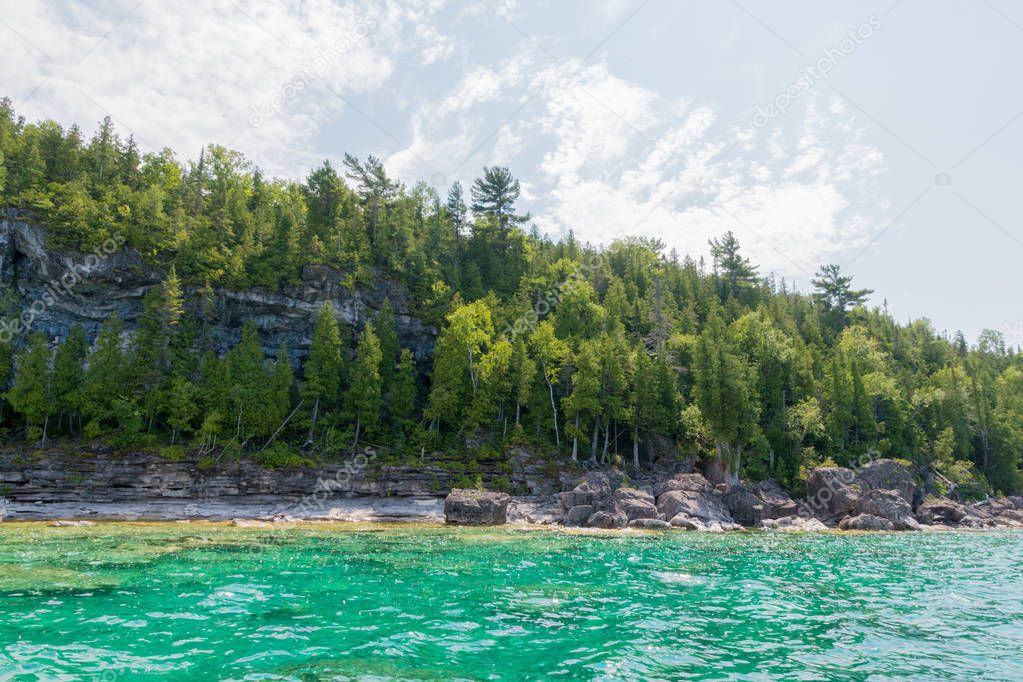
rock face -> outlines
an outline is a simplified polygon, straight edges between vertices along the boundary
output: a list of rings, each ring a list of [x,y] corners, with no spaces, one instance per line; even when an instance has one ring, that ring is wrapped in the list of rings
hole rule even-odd
[[[458,475],[441,459],[408,465],[378,465],[372,450],[365,450],[342,462],[315,466],[271,469],[247,459],[232,460],[218,463],[203,460],[194,454],[172,461],[150,452],[132,452],[116,454],[106,447],[84,446],[76,449],[53,449],[36,458],[29,449],[0,449],[0,487],[5,491],[3,496],[17,502],[119,502],[174,499],[213,500],[249,499],[261,497],[301,503],[305,500],[319,500],[344,496],[439,497],[453,488]],[[537,496],[557,487],[557,479],[537,473],[544,464],[521,453],[511,460],[512,472],[508,472],[506,458],[479,461],[484,486],[502,478],[511,482],[514,489]]]
[[[613,486],[606,473],[600,472],[590,472],[570,490],[561,494],[562,505],[566,511],[576,506],[586,505],[598,508],[606,507],[611,497]]]
[[[911,506],[898,492],[891,490],[874,489],[867,492],[860,499],[858,506],[858,514],[876,517],[890,521],[895,530],[920,530],[919,524],[913,516]]]
[[[855,512],[859,503],[861,489],[852,470],[842,467],[820,467],[812,471],[807,481],[807,495],[806,506],[814,516],[825,521],[837,522],[842,518]]]
[[[673,475],[669,478],[655,484],[653,488],[653,495],[658,498],[665,493],[671,491],[712,492],[713,487],[705,477],[698,473],[682,473]]]
[[[504,493],[465,489],[453,489],[445,500],[444,507],[445,522],[449,524],[466,525],[501,525],[507,522],[507,512],[510,496]]]
[[[856,480],[862,491],[877,490],[891,490],[897,492],[908,504],[913,505],[917,487],[909,470],[902,464],[890,459],[879,459],[864,464],[856,473]]]
[[[648,530],[669,530],[673,527],[667,522],[659,519],[649,518],[641,518],[630,521],[627,527],[632,528]]]
[[[81,324],[92,341],[108,315],[115,311],[125,323],[126,330],[133,330],[142,309],[142,299],[148,289],[161,283],[165,274],[146,265],[137,253],[113,241],[109,254],[58,253],[47,250],[43,230],[31,222],[31,216],[14,209],[0,209],[0,284],[10,287],[20,298],[20,308],[30,314],[29,328],[63,340],[73,324]],[[214,293],[215,323],[209,332],[221,353],[239,340],[243,321],[255,319],[268,358],[285,342],[295,362],[301,361],[308,351],[316,313],[325,301],[331,302],[341,323],[360,327],[389,298],[396,313],[396,328],[402,346],[413,350],[418,361],[431,358],[437,331],[409,314],[406,293],[397,285],[380,279],[369,289],[349,289],[343,284],[347,274],[325,266],[312,264],[303,267],[299,282],[276,291],[215,289]],[[185,310],[198,310],[200,299],[196,287],[185,286]],[[30,310],[33,301],[53,299],[43,310]],[[16,336],[27,339],[28,333]],[[55,289],[50,281],[59,282]]]

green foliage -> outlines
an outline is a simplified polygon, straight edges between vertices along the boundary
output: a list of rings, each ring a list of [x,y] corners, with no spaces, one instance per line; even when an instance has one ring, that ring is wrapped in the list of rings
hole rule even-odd
[[[710,265],[670,252],[657,240],[626,236],[597,251],[569,234],[557,243],[523,228],[519,183],[507,168],[486,168],[470,189],[471,214],[459,183],[443,198],[422,182],[409,188],[389,178],[380,159],[346,156],[341,172],[325,161],[301,182],[269,179],[237,152],[211,144],[194,161],[178,162],[170,150],[144,154],[106,118],[91,137],[51,121],[25,122],[6,99],[0,102],[0,204],[32,213],[53,249],[129,248],[164,279],[145,293],[142,312],[125,326],[113,315],[89,349],[84,329],[75,326],[55,346],[43,335],[0,335],[0,386],[8,403],[0,429],[34,438],[50,432],[106,438],[120,447],[188,441],[212,461],[259,452],[270,459],[340,454],[365,437],[415,462],[421,451],[464,453],[467,438],[500,452],[513,442],[564,459],[589,446],[588,457],[616,463],[630,448],[637,469],[664,447],[717,459],[730,476],[773,476],[796,489],[810,467],[830,461],[848,465],[869,451],[941,470],[959,492],[1015,491],[1023,487],[1023,360],[997,332],[985,331],[972,348],[961,335],[943,338],[924,320],[899,325],[885,311],[866,308],[868,294],[834,264],[820,267],[809,296],[760,276],[731,232],[710,241]],[[279,350],[271,359],[252,320],[225,355],[212,328],[232,323],[217,319],[219,290],[260,286],[272,291],[337,274],[344,300],[373,300],[368,292],[390,294],[357,337],[327,302],[314,320],[310,349]],[[407,315],[439,329],[432,358],[401,348]],[[4,316],[14,320],[24,303],[9,291],[0,298]]]

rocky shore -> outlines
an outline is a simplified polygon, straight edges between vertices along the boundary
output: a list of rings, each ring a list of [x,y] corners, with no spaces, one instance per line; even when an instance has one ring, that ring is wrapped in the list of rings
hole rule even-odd
[[[656,481],[653,485],[631,486],[619,471],[589,472],[557,498],[557,510],[548,510],[548,521],[568,526],[607,529],[679,530],[722,532],[753,528],[784,531],[918,531],[925,530],[1023,528],[1023,497],[1015,496],[966,504],[943,497],[925,496],[906,466],[893,460],[881,459],[869,462],[856,471],[841,467],[824,467],[814,470],[808,479],[806,499],[793,500],[778,483],[768,480],[753,484],[715,485],[697,472],[676,473]],[[501,524],[511,500],[502,493],[455,490],[446,498],[445,519],[450,524]]]
[[[436,462],[404,466],[374,464],[372,453],[363,453],[342,464],[271,469],[246,460],[211,466],[200,460],[169,461],[151,453],[120,454],[79,451],[37,453],[0,451],[0,520],[94,521],[99,520],[159,520],[372,522],[447,523],[465,525],[552,525],[577,528],[719,532],[753,529],[788,531],[897,531],[951,529],[1023,528],[1023,496],[967,503],[927,494],[906,466],[893,460],[873,460],[857,470],[825,466],[811,472],[804,499],[795,500],[775,481],[716,485],[694,469],[694,461],[677,462],[653,472],[627,474],[612,467],[572,474],[519,450],[502,462],[480,462],[482,490],[458,485],[465,477]],[[514,488],[516,495],[485,489],[499,481]]]

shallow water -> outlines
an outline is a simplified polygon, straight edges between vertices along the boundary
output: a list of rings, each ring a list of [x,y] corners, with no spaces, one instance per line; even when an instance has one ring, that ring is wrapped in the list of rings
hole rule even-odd
[[[604,536],[504,529],[326,526],[285,529],[237,528],[207,524],[110,524],[78,529],[7,523],[0,525],[0,679],[282,679],[730,679],[1023,679],[1023,533],[833,534],[640,534]]]

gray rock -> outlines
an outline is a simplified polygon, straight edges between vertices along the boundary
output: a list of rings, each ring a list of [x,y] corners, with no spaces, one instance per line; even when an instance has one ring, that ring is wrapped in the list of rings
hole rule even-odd
[[[575,505],[566,512],[564,520],[564,525],[569,526],[583,526],[595,512],[593,505]]]
[[[765,517],[763,502],[748,488],[742,485],[736,485],[723,495],[723,501],[735,522],[747,526],[755,526]]]
[[[843,530],[882,531],[891,531],[895,529],[894,524],[888,519],[870,514],[859,514],[861,515],[847,517],[840,522],[839,528]]]
[[[863,492],[871,490],[894,490],[908,503],[912,506],[917,487],[909,470],[902,464],[890,459],[878,459],[864,464],[856,473],[856,480]]]
[[[680,473],[672,476],[655,484],[653,488],[653,494],[658,498],[666,492],[677,491],[704,492],[710,492],[714,489],[704,476],[698,473]]]
[[[445,500],[444,507],[445,522],[449,524],[468,525],[500,525],[506,523],[507,517],[507,510],[510,499],[508,494],[497,492],[482,491],[469,489],[453,489]]]
[[[641,518],[632,520],[628,523],[628,527],[632,528],[650,530],[669,530],[673,527],[669,523],[661,519],[649,518]]]
[[[695,492],[687,490],[672,490],[659,496],[657,500],[657,510],[664,519],[672,519],[681,513],[705,523],[734,524],[733,519],[719,494],[715,492]]]
[[[619,503],[636,500],[649,503],[654,505],[655,500],[654,496],[648,489],[644,489],[628,487],[622,487],[614,491],[611,497],[613,503]]]
[[[916,517],[919,522],[928,525],[956,525],[967,516],[967,510],[962,504],[946,498],[939,498],[932,500],[926,501],[917,508]]]
[[[912,510],[909,503],[896,491],[875,489],[867,492],[861,496],[857,509],[859,514],[868,514],[886,519],[893,524],[895,530],[920,530],[919,522],[912,515]]]
[[[753,492],[761,501],[764,506],[763,518],[781,518],[796,514],[798,510],[797,504],[777,481],[770,479],[756,483],[753,487]]]
[[[817,519],[809,516],[794,515],[775,519],[766,519],[761,522],[761,527],[767,530],[774,530],[788,532],[817,532],[827,530],[827,526]]]
[[[644,499],[634,498],[621,500],[614,503],[614,509],[619,512],[624,513],[628,520],[645,519],[659,519],[659,513],[657,507],[654,505],[652,499]]]
[[[607,475],[602,472],[591,472],[571,490],[561,494],[562,507],[567,510],[576,506],[587,505],[603,509],[609,504],[613,488]]]
[[[856,511],[861,491],[853,471],[843,467],[819,467],[812,471],[807,481],[807,493],[806,506],[814,516],[825,521],[836,521]]]
[[[620,513],[613,513],[605,511],[597,511],[590,516],[585,523],[587,527],[604,529],[619,528],[625,527],[628,521],[624,514]]]

